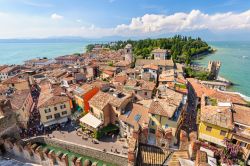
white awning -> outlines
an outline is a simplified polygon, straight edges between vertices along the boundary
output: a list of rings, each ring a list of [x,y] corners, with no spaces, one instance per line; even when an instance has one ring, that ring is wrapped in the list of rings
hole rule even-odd
[[[95,129],[99,127],[102,123],[102,121],[97,118],[90,113],[87,113],[85,116],[80,119],[80,122],[88,125],[89,126],[93,127]]]

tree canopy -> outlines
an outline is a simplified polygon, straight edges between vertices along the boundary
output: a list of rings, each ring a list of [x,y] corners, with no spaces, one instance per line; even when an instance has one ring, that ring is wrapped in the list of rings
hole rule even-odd
[[[192,56],[194,56],[198,54],[207,53],[211,52],[211,49],[209,45],[199,37],[195,39],[191,37],[190,37],[178,35],[169,38],[165,38],[151,39],[150,38],[141,40],[132,40],[120,41],[112,42],[112,44],[103,44],[104,47],[109,48],[113,50],[117,50],[122,49],[128,44],[131,44],[133,47],[133,52],[136,58],[148,58],[148,59],[152,58],[151,55],[151,51],[156,48],[167,49],[171,50],[171,55],[172,59],[176,62],[180,62],[188,64],[190,64]],[[94,48],[94,45],[89,45],[85,48],[89,51]]]

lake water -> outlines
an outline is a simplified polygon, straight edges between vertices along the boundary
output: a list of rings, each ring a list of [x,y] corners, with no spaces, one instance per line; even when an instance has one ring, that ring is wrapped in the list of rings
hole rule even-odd
[[[85,46],[90,43],[88,42],[66,42],[62,43],[60,42],[56,43],[48,42],[40,43],[42,42],[34,43],[15,43],[12,42],[8,43],[0,43],[0,64],[21,64],[23,61],[34,58],[40,58],[44,57],[53,58],[58,56],[76,53],[80,53],[84,52],[85,48]]]
[[[209,60],[217,60],[222,62],[221,69],[219,75],[233,82],[235,85],[230,88],[229,90],[236,91],[241,93],[247,96],[250,96],[250,43],[249,41],[239,42],[235,42],[229,41],[231,42],[209,42],[209,43],[213,48],[217,49],[217,52],[208,56],[206,56],[200,60],[195,61],[200,65],[207,66]]]

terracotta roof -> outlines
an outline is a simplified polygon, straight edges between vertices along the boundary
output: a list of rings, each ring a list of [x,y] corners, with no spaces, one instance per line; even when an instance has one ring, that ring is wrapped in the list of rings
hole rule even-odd
[[[100,70],[103,70],[115,72],[116,71],[116,67],[109,66],[105,65],[105,66],[100,67]]]
[[[155,49],[151,52],[154,53],[167,53],[167,50],[166,49],[162,49],[159,48]]]
[[[149,109],[149,113],[163,116],[167,117],[172,118],[172,117],[179,106],[180,105],[175,105],[171,103],[168,102],[168,101],[157,99],[157,100],[152,102]]]
[[[169,76],[162,74],[160,74],[159,77],[159,82],[167,81],[168,82],[174,82],[175,80],[175,76],[171,75],[173,76]]]
[[[207,96],[211,96],[211,97],[219,99],[221,101],[225,102],[229,102],[241,104],[245,104],[247,103],[240,95],[233,93],[220,91],[212,89],[209,88],[204,85],[202,85],[197,79],[191,78],[187,78],[188,81],[194,89],[198,97],[202,98],[202,95],[206,94]]]
[[[76,87],[74,92],[78,94],[79,95],[83,95],[92,90],[95,86],[91,84],[83,84],[82,86],[78,87]]]
[[[233,124],[232,109],[231,104],[230,106],[224,105],[226,106],[219,105],[219,103],[216,105],[215,106],[211,105],[207,105],[205,99],[206,101],[206,96],[204,95],[201,100],[201,105],[200,120],[204,122],[205,122],[218,126],[225,128],[231,129],[233,128]]]
[[[141,89],[144,90],[150,90],[150,91],[154,90],[154,89],[156,85],[154,82],[147,81],[141,80],[139,81]]]
[[[64,77],[66,78],[62,78],[66,81],[71,81],[76,79],[73,77]]]
[[[23,105],[25,101],[30,94],[30,90],[28,89],[24,89],[26,90],[19,90],[14,92],[14,94],[10,95],[12,96],[7,99],[10,99],[12,108],[14,109],[12,110],[17,110],[21,109],[21,108]],[[3,98],[7,98],[6,96]]]
[[[123,94],[125,95],[121,98],[116,97],[108,93],[105,93],[101,91],[99,91],[89,102],[89,104],[99,109],[100,110],[101,110],[108,104],[109,104],[115,107],[120,107],[125,100],[130,97],[132,96],[129,94]]]
[[[144,124],[148,124],[149,120],[148,113],[148,108],[145,107],[141,105],[137,104],[132,104],[132,108],[125,114],[120,115],[119,118],[121,120],[132,126],[134,126],[136,129],[138,126],[138,124],[142,126]]]
[[[150,110],[149,112],[153,114],[156,114],[164,116],[171,118],[174,114],[177,109],[178,107],[179,109],[180,103],[181,103],[183,99],[183,95],[180,93],[174,91],[167,88],[164,94],[165,95],[161,95],[161,98],[154,99],[151,104],[150,106]]]
[[[125,83],[127,79],[127,75],[116,75],[113,80],[113,82],[118,82],[124,84],[125,84]]]
[[[96,80],[92,82],[91,81],[91,85],[97,87],[101,89],[105,88],[109,88],[110,87],[110,83],[100,80]]]
[[[112,96],[107,93],[106,93],[99,91],[98,93],[91,98],[91,100],[89,100],[89,104],[92,106],[93,106],[98,109],[101,110],[107,105],[108,105],[110,100],[111,100],[113,96]]]
[[[57,60],[77,60],[79,57],[76,55],[64,55],[66,56],[61,56],[54,58]]]
[[[234,112],[233,114],[234,122],[249,126],[250,126],[250,107],[242,106],[243,105],[238,105],[234,104],[233,107]]]
[[[200,83],[197,79],[191,78],[187,78],[188,82],[190,83],[194,90],[197,96],[197,97],[201,98],[203,94],[209,95],[213,93],[213,90],[206,87]]]
[[[68,101],[70,101],[70,99],[62,88],[58,86],[53,88],[50,88],[50,85],[44,85],[41,89],[41,93],[39,97],[38,104],[38,108],[50,106],[52,106],[56,104],[61,103]],[[46,87],[48,88],[45,88]],[[63,93],[65,94],[62,94]]]
[[[149,65],[143,65],[143,69],[147,69],[158,70],[158,66],[151,64],[147,64]]]
[[[2,73],[7,73],[12,71],[17,67],[15,66],[8,66],[4,68],[0,71]]]
[[[9,78],[3,81],[2,83],[5,84],[13,84],[11,83],[15,84],[16,83],[27,82],[27,80],[23,78],[22,78],[19,76],[16,76]]]
[[[0,66],[0,71],[1,71],[5,68],[9,66],[5,65],[2,65],[4,66]]]
[[[128,86],[132,86],[133,87],[137,85],[137,80],[133,79],[129,79],[127,80],[125,85]]]
[[[127,73],[140,73],[141,67],[138,67],[134,68],[129,68],[124,71]]]
[[[114,72],[107,70],[103,70],[103,73],[108,74],[106,75],[113,76],[114,74]]]
[[[0,92],[2,93],[6,92],[9,88],[6,86],[0,84]]]
[[[120,67],[126,67],[130,65],[130,62],[126,61],[120,61],[114,64],[116,65],[113,66]]]
[[[238,94],[229,93],[221,91],[216,90],[215,89],[211,95],[211,97],[213,97],[219,99],[221,101],[230,102],[240,104],[246,104],[247,102]]]
[[[174,64],[172,60],[154,60],[142,59],[138,59],[136,62],[136,66],[140,66],[147,65],[151,64],[159,66],[165,66],[174,67]]]

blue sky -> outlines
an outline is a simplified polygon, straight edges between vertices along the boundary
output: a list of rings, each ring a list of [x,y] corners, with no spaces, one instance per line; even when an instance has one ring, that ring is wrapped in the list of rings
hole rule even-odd
[[[95,38],[109,36],[137,36],[146,37],[177,34],[196,34],[207,36],[206,34],[213,34],[214,36],[224,34],[226,36],[229,34],[240,36],[244,33],[249,33],[250,27],[250,1],[246,0],[154,0],[65,0],[0,0],[0,21],[2,25],[0,27],[0,38],[40,38],[54,36],[78,36],[91,38]]]

